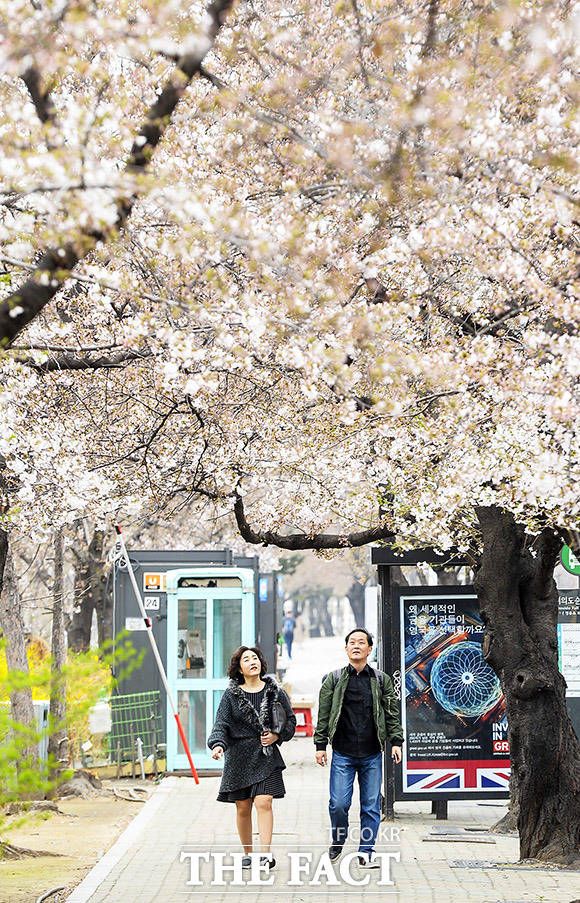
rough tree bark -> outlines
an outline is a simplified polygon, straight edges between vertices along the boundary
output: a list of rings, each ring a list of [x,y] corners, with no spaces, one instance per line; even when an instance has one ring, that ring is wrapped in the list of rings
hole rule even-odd
[[[4,572],[6,560],[8,553],[8,535],[4,530],[0,529],[0,594],[2,591],[4,576]]]
[[[13,558],[8,539],[4,531],[0,531],[0,544],[5,549],[5,562],[3,574],[3,590],[0,596],[0,624],[6,643],[5,651],[8,674],[15,672],[29,673],[25,634],[22,610]],[[11,717],[14,722],[29,728],[35,726],[35,719],[31,688],[29,684],[26,688],[13,692],[10,697],[11,709]],[[36,743],[19,750],[19,758],[16,764],[18,773],[24,761],[28,767],[38,754]]]
[[[533,858],[578,867],[580,863],[580,744],[573,729],[566,706],[565,681],[558,668],[557,633],[558,595],[552,573],[563,541],[553,530],[545,529],[535,540],[527,535],[510,513],[495,507],[484,507],[477,512],[483,539],[482,561],[474,582],[486,631],[483,644],[483,655],[499,676],[506,701],[512,770],[519,804],[518,826],[521,859]]]
[[[51,668],[52,676],[50,702],[50,724],[55,726],[55,730],[50,732],[48,748],[49,757],[56,763],[68,761],[68,745],[64,723],[66,716],[66,688],[63,677],[63,671],[67,657],[67,638],[65,626],[64,597],[64,537],[62,528],[58,528],[54,535],[54,569],[51,647]],[[56,780],[61,769],[60,765],[56,764],[51,771],[51,778]]]
[[[104,534],[102,530],[95,530],[89,540],[85,551],[81,552],[73,546],[75,558],[75,599],[72,618],[68,630],[69,646],[77,652],[89,650],[93,610],[97,612],[98,635],[99,643],[112,635],[106,595],[106,583],[105,564],[103,556]]]

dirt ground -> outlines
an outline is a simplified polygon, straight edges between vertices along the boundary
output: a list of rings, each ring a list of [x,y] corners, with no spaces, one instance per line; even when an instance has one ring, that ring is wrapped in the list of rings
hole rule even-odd
[[[47,813],[32,816],[23,824],[9,831],[5,839],[18,846],[60,854],[56,857],[48,856],[10,860],[0,860],[0,903],[33,903],[42,894],[55,887],[63,885],[68,889],[59,897],[62,901],[84,877],[110,847],[145,804],[118,799],[114,796],[98,796],[89,799],[69,798],[56,801],[60,810],[67,814]],[[136,780],[103,781],[103,787],[111,789],[114,785],[120,792],[136,786],[147,787],[151,794],[155,786],[152,782]]]

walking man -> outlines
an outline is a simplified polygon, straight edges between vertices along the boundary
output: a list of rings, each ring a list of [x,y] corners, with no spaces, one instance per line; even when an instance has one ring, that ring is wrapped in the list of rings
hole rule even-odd
[[[348,815],[351,803],[355,774],[359,779],[361,829],[359,847],[359,863],[365,868],[378,868],[381,864],[374,858],[374,847],[380,821],[380,803],[382,776],[382,753],[387,736],[392,744],[391,755],[396,763],[400,763],[403,734],[398,712],[398,702],[389,676],[370,667],[366,662],[372,650],[373,638],[365,628],[354,628],[345,638],[348,665],[327,675],[322,684],[319,696],[318,719],[314,736],[317,763],[325,766],[327,762],[326,746],[329,741],[333,748],[330,773],[330,796],[329,809],[332,833],[332,842],[329,852],[331,862],[338,859],[348,835]]]

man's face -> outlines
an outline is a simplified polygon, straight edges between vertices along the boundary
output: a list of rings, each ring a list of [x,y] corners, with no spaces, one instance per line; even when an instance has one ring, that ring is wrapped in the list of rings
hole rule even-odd
[[[346,646],[346,652],[350,662],[354,665],[359,664],[366,661],[373,647],[369,643],[366,634],[360,631],[354,631],[349,637]]]

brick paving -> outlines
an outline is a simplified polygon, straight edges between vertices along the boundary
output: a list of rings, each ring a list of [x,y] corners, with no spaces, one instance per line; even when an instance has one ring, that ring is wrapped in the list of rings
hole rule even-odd
[[[350,873],[354,880],[370,879],[367,887],[354,887],[343,882],[331,887],[322,875],[320,886],[289,886],[290,868],[289,851],[313,853],[312,878],[319,853],[328,848],[328,768],[323,769],[314,763],[312,739],[296,738],[281,748],[288,767],[284,773],[287,795],[283,800],[274,801],[275,819],[272,850],[277,859],[273,886],[210,886],[210,864],[201,863],[200,873],[203,886],[188,887],[189,861],[180,861],[182,851],[210,851],[237,852],[241,850],[235,827],[235,808],[216,801],[220,778],[201,778],[199,787],[189,778],[166,777],[147,805],[155,809],[147,822],[147,811],[124,842],[127,848],[107,875],[94,870],[69,898],[73,903],[180,903],[204,901],[232,903],[240,897],[259,898],[260,903],[305,901],[314,903],[362,895],[405,903],[433,901],[451,903],[569,903],[580,898],[580,872],[511,868],[452,868],[450,863],[456,860],[482,860],[516,864],[518,853],[517,837],[496,836],[496,844],[423,841],[436,823],[426,804],[396,803],[397,817],[393,827],[399,830],[399,841],[391,844],[390,823],[382,822],[383,839],[376,846],[378,852],[400,852],[400,862],[393,862],[391,873],[394,886],[379,886],[380,871],[363,872],[353,863]],[[449,804],[449,825],[491,825],[503,809],[467,802]],[[358,793],[355,785],[351,816],[351,828],[358,828]],[[358,848],[355,840],[346,844],[344,856]],[[255,834],[255,849],[259,849],[259,839]],[[107,854],[115,859],[115,847]]]

